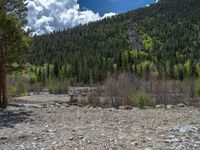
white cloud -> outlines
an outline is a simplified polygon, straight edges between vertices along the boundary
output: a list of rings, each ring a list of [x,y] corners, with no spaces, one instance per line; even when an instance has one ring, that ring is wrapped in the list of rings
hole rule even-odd
[[[102,16],[103,20],[105,18],[111,17],[116,15],[116,13],[111,12],[109,13],[104,14],[103,18]]]
[[[81,11],[77,0],[27,0],[28,4],[27,6],[28,8],[28,27],[26,28],[31,28],[34,30],[33,34],[42,34],[51,32],[55,30],[64,30],[62,29],[73,27],[80,24],[85,24],[89,22],[95,21],[116,15],[115,13],[108,13],[103,16],[100,16],[99,13],[95,13],[91,10],[87,10]]]

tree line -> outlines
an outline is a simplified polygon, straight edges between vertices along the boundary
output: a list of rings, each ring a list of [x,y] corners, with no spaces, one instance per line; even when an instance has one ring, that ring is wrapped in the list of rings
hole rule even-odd
[[[199,67],[199,57],[200,39],[199,41],[200,23],[199,19],[200,12],[199,8],[200,4],[198,0],[161,0],[160,2],[149,7],[143,8],[123,14],[85,25],[81,25],[77,27],[40,36],[35,36],[33,39],[33,44],[32,49],[28,56],[28,62],[38,66],[42,66],[45,64],[53,65],[57,70],[57,76],[60,78],[65,78],[77,83],[81,82],[85,83],[98,82],[104,80],[108,74],[114,71],[130,71],[136,74],[140,74],[145,71],[144,65],[151,69],[158,76],[165,76],[169,78],[173,78],[182,79],[189,76],[198,75]],[[188,73],[188,69],[192,70],[192,73]]]

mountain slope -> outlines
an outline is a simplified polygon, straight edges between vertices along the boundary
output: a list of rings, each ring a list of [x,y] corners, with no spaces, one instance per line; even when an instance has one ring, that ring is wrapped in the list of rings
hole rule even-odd
[[[76,82],[85,82],[83,83],[102,81],[108,74],[108,72],[112,72],[116,70],[129,71],[141,75],[145,70],[150,68],[154,74],[159,75],[163,74],[169,77],[174,78],[182,79],[187,76],[194,75],[198,72],[198,68],[200,41],[200,4],[199,0],[160,0],[159,2],[149,7],[143,8],[100,21],[77,27],[63,31],[41,36],[34,37],[33,47],[28,59],[31,64],[42,65],[45,63],[49,63],[58,66],[60,77],[70,79]]]

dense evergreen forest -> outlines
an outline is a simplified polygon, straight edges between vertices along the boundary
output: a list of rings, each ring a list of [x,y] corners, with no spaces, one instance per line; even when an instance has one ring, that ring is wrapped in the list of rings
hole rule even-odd
[[[139,76],[143,75],[144,72],[149,72],[156,77],[160,77],[164,76],[170,78],[182,80],[185,78],[190,77],[200,76],[200,21],[200,0],[160,0],[159,2],[150,6],[102,20],[73,28],[40,36],[35,36],[33,39],[33,44],[32,49],[28,56],[27,62],[40,67],[33,68],[33,71],[37,73],[39,80],[46,81],[54,77],[63,80],[68,80],[74,83],[95,83],[104,80],[111,72],[131,72]]]

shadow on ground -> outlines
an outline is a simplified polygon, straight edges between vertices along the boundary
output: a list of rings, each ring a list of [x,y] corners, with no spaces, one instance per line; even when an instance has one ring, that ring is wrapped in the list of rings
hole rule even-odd
[[[26,122],[24,123],[32,121],[31,117],[30,117],[32,113],[32,111],[28,111],[24,112],[26,111],[12,110],[3,110],[5,111],[0,111],[0,128],[5,127],[10,128],[14,128],[16,124],[17,124],[21,123]]]

